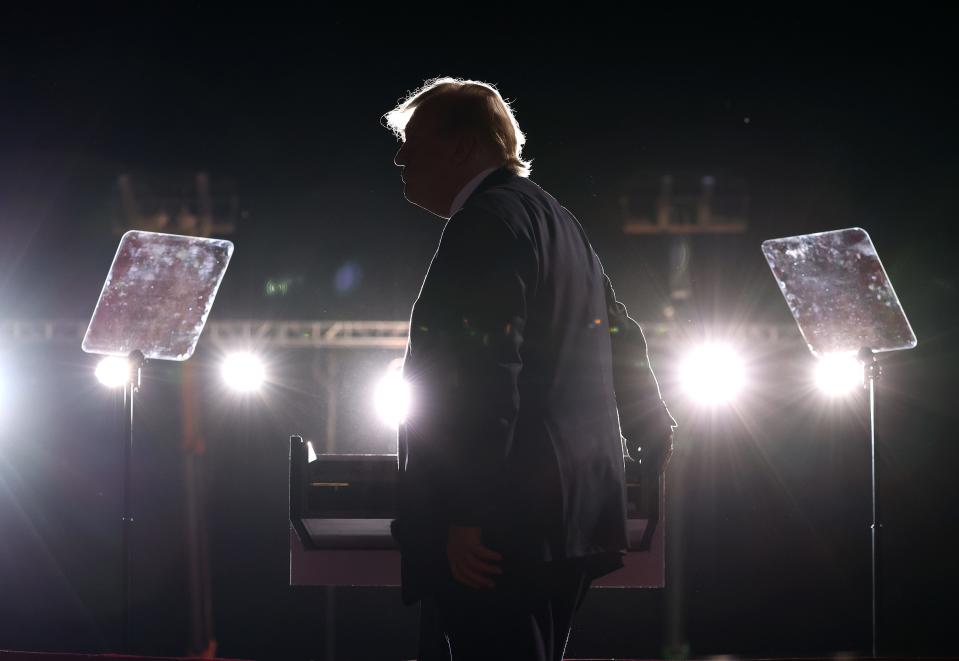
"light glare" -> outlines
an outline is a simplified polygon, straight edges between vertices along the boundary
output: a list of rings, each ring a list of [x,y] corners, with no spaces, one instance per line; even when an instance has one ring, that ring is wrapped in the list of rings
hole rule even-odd
[[[256,356],[247,352],[230,354],[224,361],[222,367],[222,376],[226,384],[232,389],[239,392],[250,392],[259,389],[265,378],[265,370],[261,360]]]
[[[383,422],[391,427],[396,428],[404,421],[408,411],[410,400],[410,391],[409,384],[403,379],[398,363],[393,362],[386,375],[379,381],[374,392],[374,406],[377,414]]]
[[[745,372],[742,359],[731,347],[717,344],[710,344],[699,347],[691,352],[684,361],[681,367],[681,379],[684,389],[689,395],[700,403],[710,405],[726,403],[734,399],[745,383]]]
[[[863,382],[863,367],[855,355],[849,354],[830,354],[820,358],[817,363],[815,373],[815,381],[820,390],[830,396],[837,396],[848,393],[856,388],[861,386]]]
[[[107,356],[100,361],[95,370],[95,375],[100,383],[109,388],[115,388],[123,386],[129,381],[130,371],[130,365],[128,359],[118,356]]]

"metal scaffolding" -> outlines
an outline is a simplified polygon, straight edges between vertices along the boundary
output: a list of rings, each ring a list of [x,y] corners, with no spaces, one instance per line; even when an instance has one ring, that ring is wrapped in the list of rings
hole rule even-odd
[[[297,320],[242,320],[238,321],[214,321],[207,324],[204,340],[220,347],[274,348],[375,349],[403,349],[406,344],[409,327],[408,321]],[[87,320],[0,320],[0,343],[81,343],[88,324]],[[727,340],[738,339],[753,344],[775,345],[785,340],[794,343],[799,335],[795,323],[781,324],[746,324],[730,328],[724,333],[713,331],[713,335]],[[696,329],[672,323],[641,323],[650,348],[673,346],[678,342],[697,339]]]

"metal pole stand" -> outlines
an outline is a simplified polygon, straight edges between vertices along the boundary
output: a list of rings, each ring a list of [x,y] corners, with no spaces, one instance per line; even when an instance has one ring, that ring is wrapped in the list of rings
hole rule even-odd
[[[868,388],[870,427],[870,446],[872,501],[871,548],[871,589],[872,596],[871,613],[872,635],[872,654],[874,658],[879,656],[880,625],[879,616],[880,595],[879,590],[880,537],[881,529],[879,503],[879,473],[875,405],[875,385],[881,374],[881,368],[873,351],[869,348],[862,348],[857,356],[864,367],[864,387]]]
[[[130,652],[131,598],[131,584],[130,580],[131,564],[131,542],[133,521],[132,498],[132,465],[134,398],[140,387],[141,369],[145,363],[144,353],[136,349],[128,355],[128,379],[124,389],[124,421],[125,427],[124,446],[123,510],[121,519],[122,527],[122,578],[123,618],[122,641],[122,651]]]

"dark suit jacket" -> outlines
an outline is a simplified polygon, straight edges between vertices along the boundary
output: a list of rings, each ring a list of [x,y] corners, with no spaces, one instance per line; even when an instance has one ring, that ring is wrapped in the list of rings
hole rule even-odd
[[[402,553],[403,600],[409,604],[435,589],[437,578],[447,572],[444,539],[450,524],[481,526],[485,545],[504,553],[504,561],[515,563],[573,559],[620,552],[627,548],[624,461],[629,453],[620,429],[633,447],[652,457],[665,452],[673,425],[648,362],[643,332],[615,299],[610,283],[578,220],[533,181],[500,169],[488,176],[446,226],[413,310],[403,374],[412,390],[412,407],[399,433],[398,516],[392,528]]]

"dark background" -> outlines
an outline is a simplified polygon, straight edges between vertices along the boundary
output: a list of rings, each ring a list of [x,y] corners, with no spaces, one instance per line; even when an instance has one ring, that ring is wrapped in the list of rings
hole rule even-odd
[[[247,11],[194,3],[121,8],[99,4],[67,16],[62,7],[3,8],[0,47],[0,319],[88,319],[117,243],[118,175],[127,173],[141,181],[188,181],[198,170],[211,173],[214,194],[229,189],[240,201],[234,257],[210,319],[406,319],[443,225],[402,199],[393,136],[378,124],[380,115],[430,76],[455,75],[494,82],[515,105],[537,181],[580,218],[633,317],[659,322],[670,293],[669,238],[624,236],[619,196],[637,174],[689,173],[748,183],[750,228],[743,235],[695,237],[689,244],[692,298],[673,319],[694,340],[716,328],[791,320],[757,247],[763,239],[852,226],[868,229],[919,339],[918,349],[889,357],[879,396],[885,537],[883,573],[886,653],[954,654],[951,602],[956,590],[956,410],[957,268],[949,238],[957,209],[955,66],[945,15],[876,17],[701,15],[658,21],[649,16],[497,18],[485,11],[425,20],[400,7],[358,19],[303,8]],[[663,347],[652,357],[680,426],[670,481],[670,577],[667,591],[592,591],[575,626],[568,656],[804,655],[869,651],[868,451],[863,397],[828,403],[808,389],[810,358],[798,335],[749,352],[751,386],[733,408],[708,414],[683,398],[674,375],[685,346]],[[114,651],[119,645],[120,404],[92,378],[93,359],[75,346],[0,343],[0,649]],[[215,350],[201,341],[194,360],[202,385],[213,614],[219,655],[252,658],[324,658],[328,599],[323,590],[287,587],[287,436],[323,434],[325,397],[316,386],[317,352],[291,351],[271,356],[273,382],[261,398],[231,400],[218,388]],[[189,649],[179,365],[160,363],[147,372],[136,458],[135,648],[144,653],[185,654]],[[338,658],[411,658],[415,653],[416,612],[401,607],[397,590],[337,589],[335,643]],[[344,359],[339,437],[352,450],[390,452],[391,433],[367,420],[365,391],[391,352],[357,352]],[[286,296],[267,295],[270,281],[289,281]]]

